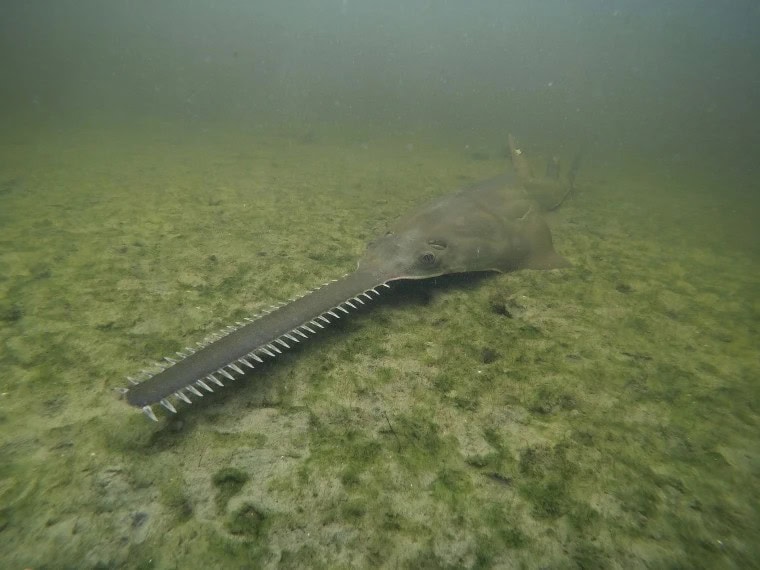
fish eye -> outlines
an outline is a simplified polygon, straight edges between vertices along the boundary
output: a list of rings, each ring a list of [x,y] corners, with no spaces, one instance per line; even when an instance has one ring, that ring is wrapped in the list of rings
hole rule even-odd
[[[420,262],[424,265],[430,265],[434,264],[436,259],[435,255],[431,252],[424,252],[420,257]]]

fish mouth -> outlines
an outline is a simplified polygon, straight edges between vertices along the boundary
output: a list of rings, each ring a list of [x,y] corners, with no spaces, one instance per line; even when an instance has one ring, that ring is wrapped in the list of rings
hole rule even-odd
[[[329,282],[301,296],[227,327],[190,347],[144,370],[136,377],[129,377],[130,386],[121,390],[127,403],[142,410],[151,420],[159,421],[152,406],[157,403],[170,412],[177,413],[176,401],[191,404],[193,400],[224,386],[226,381],[236,380],[251,370],[315,335],[332,323],[380,296],[380,290],[391,287],[387,283],[400,278],[379,278],[376,274],[360,270]]]

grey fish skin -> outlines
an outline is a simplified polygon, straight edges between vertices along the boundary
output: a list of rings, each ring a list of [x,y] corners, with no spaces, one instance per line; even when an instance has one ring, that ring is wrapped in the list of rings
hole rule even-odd
[[[566,180],[560,180],[557,161],[549,168],[550,176],[542,179],[533,177],[525,156],[510,135],[510,147],[516,175],[504,174],[442,197],[401,219],[384,235],[370,242],[354,273],[348,274],[288,303],[279,305],[260,317],[224,329],[210,342],[178,354],[182,359],[168,358],[156,374],[147,373],[141,383],[131,379],[132,385],[122,391],[128,404],[142,409],[149,418],[158,421],[151,405],[158,403],[174,414],[177,409],[166,399],[172,396],[187,403],[191,401],[188,395],[203,397],[199,387],[208,392],[213,391],[208,384],[222,385],[215,373],[232,381],[245,372],[240,366],[255,367],[250,361],[263,362],[263,357],[274,357],[290,346],[288,342],[297,343],[296,335],[306,337],[353,310],[379,295],[378,289],[400,279],[424,279],[452,273],[486,271],[506,272],[522,269],[552,269],[570,266],[569,262],[554,251],[551,233],[541,214],[542,210],[554,209],[564,201],[572,190],[578,161],[574,163]]]
[[[194,352],[188,356],[142,382],[128,388],[126,399],[129,404],[141,408],[155,403],[218,371],[257,350],[274,357],[272,352],[264,348],[274,340],[297,329],[323,313],[350,298],[378,285],[376,277],[368,273],[357,272],[325,285],[298,299],[252,321]]]

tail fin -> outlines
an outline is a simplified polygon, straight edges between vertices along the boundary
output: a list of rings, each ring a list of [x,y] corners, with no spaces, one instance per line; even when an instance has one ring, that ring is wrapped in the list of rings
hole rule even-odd
[[[582,153],[578,152],[575,156],[572,163],[567,176],[568,183],[571,188],[574,188],[575,179],[578,171],[580,167],[582,157]]]
[[[517,142],[511,133],[508,137],[512,162],[515,172],[520,183],[539,204],[546,210],[553,210],[559,207],[572,193],[575,189],[575,179],[581,163],[582,152],[577,153],[572,162],[566,176],[560,179],[560,158],[553,155],[546,165],[545,177],[539,178],[534,178],[524,152],[518,147]]]
[[[581,163],[582,152],[578,152],[575,156],[572,162],[566,178],[566,183],[560,183],[565,191],[557,203],[546,209],[553,210],[559,207],[575,190],[575,179]],[[557,180],[559,179],[557,173]]]

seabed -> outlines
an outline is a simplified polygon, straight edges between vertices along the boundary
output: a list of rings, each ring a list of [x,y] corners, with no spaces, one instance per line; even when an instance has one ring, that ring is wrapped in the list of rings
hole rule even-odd
[[[644,161],[605,163],[586,157],[574,196],[550,218],[556,249],[573,263],[572,269],[461,277],[404,285],[244,379],[170,415],[161,408],[157,425],[118,398],[127,376],[231,323],[353,270],[365,244],[398,217],[433,197],[499,173],[506,163],[499,148],[487,153],[426,135],[300,129],[200,130],[148,123],[105,127],[68,126],[6,131],[0,144],[0,519],[0,559],[4,568],[622,568],[751,568],[760,560],[760,396],[758,250],[743,246],[740,202],[729,204],[695,172],[671,164],[668,177]]]

